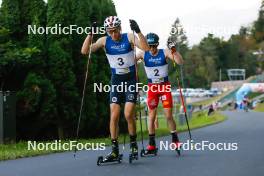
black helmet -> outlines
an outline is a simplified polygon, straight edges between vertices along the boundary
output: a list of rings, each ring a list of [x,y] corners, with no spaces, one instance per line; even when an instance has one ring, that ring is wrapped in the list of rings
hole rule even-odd
[[[153,33],[149,33],[146,35],[147,43],[150,45],[158,45],[159,43],[159,36],[157,34]]]

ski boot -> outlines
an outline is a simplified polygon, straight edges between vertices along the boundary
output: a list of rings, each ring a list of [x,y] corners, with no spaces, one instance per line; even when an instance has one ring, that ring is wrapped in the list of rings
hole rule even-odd
[[[179,157],[181,154],[181,142],[177,141],[173,142],[172,142],[175,146],[175,150],[177,153]]]
[[[122,154],[119,154],[118,148],[116,149],[113,148],[111,152],[105,157],[101,156],[98,157],[97,164],[99,166],[104,163],[109,163],[116,162],[121,163],[123,156]]]
[[[155,145],[148,145],[146,150],[142,149],[141,152],[141,157],[152,155],[156,156],[158,151],[158,147],[157,149]]]
[[[129,159],[129,163],[132,163],[133,160],[138,160],[138,147],[136,142],[132,142],[130,145],[130,150]]]

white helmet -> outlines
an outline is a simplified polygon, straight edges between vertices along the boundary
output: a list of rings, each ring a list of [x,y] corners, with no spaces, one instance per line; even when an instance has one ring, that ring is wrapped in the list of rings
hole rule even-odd
[[[121,20],[116,16],[110,16],[106,18],[104,22],[104,27],[107,29],[115,28],[120,26],[121,24]]]

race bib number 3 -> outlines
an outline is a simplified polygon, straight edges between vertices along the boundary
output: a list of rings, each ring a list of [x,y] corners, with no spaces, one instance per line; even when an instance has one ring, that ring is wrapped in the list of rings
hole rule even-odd
[[[119,66],[123,66],[125,63],[123,58],[118,58],[117,61],[118,59],[118,64]]]

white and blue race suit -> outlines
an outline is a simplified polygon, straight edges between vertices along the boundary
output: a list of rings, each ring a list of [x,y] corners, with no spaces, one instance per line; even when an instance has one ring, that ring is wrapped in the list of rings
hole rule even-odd
[[[133,50],[128,38],[128,33],[123,33],[125,34],[121,34],[121,39],[118,41],[113,41],[111,37],[107,36],[106,40],[105,49],[107,58],[110,65],[112,74],[111,81],[111,87],[112,87],[110,95],[110,104],[113,103],[119,104],[127,102],[131,102],[135,103],[137,98],[136,85],[136,71],[134,54],[134,50]],[[122,85],[123,89],[117,88],[118,85]]]
[[[159,49],[157,55],[153,56],[149,51],[145,52],[144,57],[145,69],[149,83],[161,83],[168,82],[168,64],[166,60],[165,54],[163,49]]]

